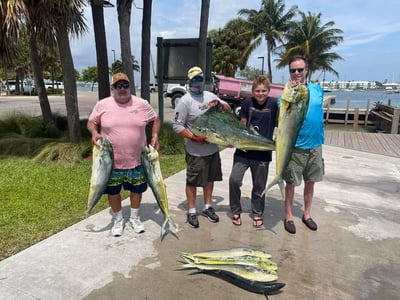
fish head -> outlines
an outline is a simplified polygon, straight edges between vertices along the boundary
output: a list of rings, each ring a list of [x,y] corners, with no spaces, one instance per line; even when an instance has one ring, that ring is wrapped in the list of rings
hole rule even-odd
[[[291,86],[290,80],[285,86],[281,96],[281,102],[292,103],[297,103],[306,99],[308,99],[308,94],[309,92],[307,86],[304,84],[300,84],[300,83],[294,86]]]
[[[97,140],[97,143],[99,146],[94,145],[93,148],[93,154],[97,156],[98,155],[105,155],[109,154],[113,152],[112,146],[108,139],[104,138],[101,138]]]
[[[192,127],[192,131],[195,135],[200,136],[205,136],[207,137],[206,142],[211,143],[219,145],[224,145],[228,142],[227,141],[226,137],[222,134],[218,133],[214,128],[210,128],[197,126],[193,128]]]
[[[142,154],[146,160],[150,161],[154,161],[154,160],[158,159],[159,155],[157,150],[150,144],[149,145],[144,147],[142,151]]]

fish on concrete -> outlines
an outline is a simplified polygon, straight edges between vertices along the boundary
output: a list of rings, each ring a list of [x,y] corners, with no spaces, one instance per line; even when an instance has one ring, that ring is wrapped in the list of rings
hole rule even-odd
[[[241,123],[232,113],[225,111],[219,106],[215,106],[208,109],[209,110],[197,118],[191,129],[194,134],[198,136],[207,136],[207,142],[227,147],[234,147],[243,150],[243,151],[252,150],[264,151],[275,150],[275,145],[273,141],[262,136],[250,128]]]
[[[255,280],[249,280],[237,274],[225,271],[226,270],[203,270],[200,272],[207,274],[223,279],[235,285],[251,292],[257,293],[265,295],[268,300],[268,296],[279,292],[285,285],[285,283],[275,282],[266,282]]]
[[[272,256],[264,251],[251,249],[251,248],[240,247],[230,249],[214,250],[194,253],[180,252],[182,264],[177,267],[180,269],[195,269],[199,272],[211,275],[225,280],[237,286],[252,292],[264,294],[268,300],[268,295],[276,293],[286,285],[277,281],[278,277],[276,272],[277,268],[277,264],[269,259]]]
[[[164,216],[164,221],[161,227],[161,238],[162,240],[167,232],[167,223],[169,231],[177,238],[178,238],[176,234],[170,229],[174,229],[177,233],[179,229],[178,226],[170,215],[169,213],[167,193],[160,166],[159,159],[159,155],[156,149],[150,145],[148,145],[142,150],[141,157],[141,161],[147,181],[153,193],[157,203],[160,209]]]
[[[283,180],[282,176],[291,158],[296,142],[298,135],[303,123],[308,109],[309,99],[309,92],[307,86],[303,84],[298,84],[295,86],[291,86],[290,80],[285,86],[280,99],[278,122],[275,138],[276,152],[276,174],[272,182],[267,185],[266,192],[274,185],[278,184],[282,194],[282,198],[285,199],[285,193]]]
[[[268,269],[274,271],[276,271],[278,267],[277,264],[269,259],[261,258],[257,256],[248,255],[244,256],[228,257],[224,256],[220,257],[208,258],[202,258],[194,256],[189,253],[180,255],[184,259],[190,261],[196,264],[228,264],[233,265],[231,264],[242,265],[248,265]]]
[[[113,151],[111,143],[105,138],[100,138],[97,142],[99,146],[94,145],[92,151],[92,172],[90,182],[89,192],[87,206],[87,212],[86,217],[89,216],[93,208],[98,202],[102,196],[106,188],[112,171],[113,165]]]
[[[250,256],[257,257],[261,259],[270,259],[271,255],[266,252],[261,250],[257,250],[249,248],[243,247],[235,247],[237,248],[225,249],[214,250],[206,251],[202,252],[192,253],[181,252],[181,255],[189,255],[196,258],[202,258],[219,259],[223,258],[242,257]]]
[[[246,280],[266,282],[270,282],[275,281],[278,279],[277,273],[274,271],[258,267],[247,265],[218,264],[196,264],[187,260],[186,262],[178,266],[179,268],[184,269],[197,269],[201,271],[207,271],[218,270],[223,271],[227,273],[234,274],[237,276]]]

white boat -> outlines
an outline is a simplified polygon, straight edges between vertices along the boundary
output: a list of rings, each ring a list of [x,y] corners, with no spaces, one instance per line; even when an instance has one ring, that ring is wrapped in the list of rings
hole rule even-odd
[[[393,88],[390,86],[386,87],[385,88],[385,93],[392,94],[393,92]]]

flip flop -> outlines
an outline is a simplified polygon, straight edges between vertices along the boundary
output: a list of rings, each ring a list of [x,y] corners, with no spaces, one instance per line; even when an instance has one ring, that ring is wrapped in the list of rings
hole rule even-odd
[[[263,219],[258,217],[254,217],[256,218],[253,218],[253,227],[258,228],[262,227],[263,225]]]
[[[240,226],[242,224],[241,221],[240,214],[236,215],[234,214],[232,217],[232,223],[237,226]]]

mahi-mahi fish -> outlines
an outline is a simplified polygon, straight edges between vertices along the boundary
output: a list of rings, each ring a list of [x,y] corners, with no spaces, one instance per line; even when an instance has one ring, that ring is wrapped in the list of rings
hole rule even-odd
[[[212,250],[208,251],[192,253],[181,252],[181,255],[189,255],[196,258],[207,258],[212,259],[216,258],[219,259],[223,258],[246,257],[251,256],[256,257],[262,259],[270,259],[271,255],[266,252],[261,250],[257,250],[245,247],[236,247],[238,248],[224,249]]]
[[[161,227],[161,240],[167,232],[166,226],[168,225],[169,231],[178,239],[177,235],[171,231],[172,226],[178,233],[178,226],[170,215],[169,212],[167,195],[166,190],[166,186],[164,182],[160,166],[159,159],[159,155],[156,149],[150,145],[148,145],[142,150],[141,157],[141,161],[147,181],[153,193],[157,203],[160,209],[164,216],[164,221]]]
[[[92,170],[87,206],[88,207],[86,216],[89,216],[93,208],[98,202],[102,196],[107,186],[108,181],[111,174],[112,169],[113,165],[113,151],[111,143],[105,138],[100,138],[97,142],[99,146],[95,145],[93,146],[92,155]]]
[[[186,254],[181,254],[181,257],[186,261],[192,262],[196,264],[226,264],[233,265],[231,264],[242,265],[249,265],[276,271],[278,267],[277,264],[269,259],[266,259],[255,256],[250,256],[252,255],[247,256],[227,257],[202,258],[196,257],[188,253]]]
[[[303,123],[308,109],[309,99],[309,92],[307,86],[303,84],[298,84],[295,86],[291,86],[290,80],[285,86],[281,96],[279,110],[278,125],[275,138],[276,150],[276,174],[272,182],[268,184],[266,191],[276,184],[278,184],[281,191],[282,197],[284,200],[285,194],[283,180],[282,176],[291,158],[296,142],[298,135]]]
[[[285,286],[285,283],[275,282],[265,282],[257,280],[250,280],[243,277],[237,274],[228,271],[222,270],[216,269],[218,270],[205,270],[205,269],[200,272],[207,274],[215,276],[225,280],[237,286],[247,290],[251,292],[262,294],[266,296],[267,300],[269,295],[276,293]]]
[[[196,264],[192,262],[187,262],[178,266],[179,268],[184,269],[197,269],[201,271],[206,270],[221,270],[228,273],[234,274],[248,280],[267,282],[271,282],[278,279],[277,273],[274,271],[258,267],[247,265],[239,265],[225,264],[227,265],[222,264],[218,265],[214,264],[208,265],[210,264]]]
[[[266,151],[271,150],[275,150],[275,145],[273,141],[264,137],[242,123],[230,112],[223,111],[219,106],[209,108],[209,110],[196,119],[195,123],[192,127],[192,131],[195,135],[207,137],[206,141],[217,145],[234,147],[244,151],[251,150]]]

